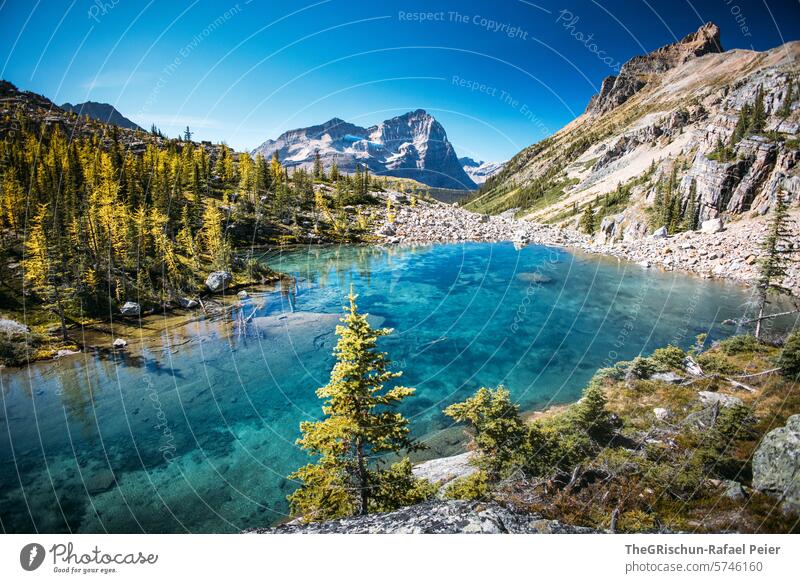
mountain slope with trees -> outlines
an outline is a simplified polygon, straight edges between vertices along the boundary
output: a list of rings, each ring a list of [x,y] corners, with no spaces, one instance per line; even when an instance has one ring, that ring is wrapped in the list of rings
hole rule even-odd
[[[299,168],[290,171],[277,159],[235,152],[224,144],[192,141],[189,127],[183,138],[167,139],[155,128],[150,132],[122,128],[62,110],[40,95],[21,91],[4,80],[0,84],[0,271],[0,315],[49,331],[55,323],[60,337],[67,339],[70,327],[88,319],[129,316],[186,305],[201,293],[216,292],[233,285],[275,277],[249,255],[254,245],[328,241],[337,242],[359,241],[369,230],[369,219],[362,210],[378,202],[369,192],[382,189],[384,182],[359,171],[350,177],[319,164],[311,173]],[[18,362],[31,356],[31,352],[0,355],[5,362]],[[206,283],[212,271],[229,275],[215,276],[222,285]]]
[[[800,200],[800,66],[800,43],[792,42],[765,52],[738,50],[721,52],[718,26],[709,23],[680,41],[625,63],[619,76],[606,79],[584,113],[555,134],[523,150],[468,200],[467,209],[496,214],[513,208],[519,217],[577,229],[586,211],[594,213],[599,242],[634,241],[664,227],[668,234],[699,228],[705,220],[720,218],[732,224],[743,214],[766,215],[782,190],[790,207]]]

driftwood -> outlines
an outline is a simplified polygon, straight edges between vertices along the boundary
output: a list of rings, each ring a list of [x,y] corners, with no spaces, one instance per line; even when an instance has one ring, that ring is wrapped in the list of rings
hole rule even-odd
[[[738,379],[745,378],[750,378],[768,375],[780,371],[782,367],[778,367],[770,369],[756,373],[740,375],[735,375],[732,377]]]
[[[610,525],[609,529],[611,533],[616,533],[617,524],[620,512],[619,506],[613,510],[611,517]]]
[[[702,380],[721,380],[726,382],[737,389],[742,389],[751,392],[755,392],[754,388],[728,377],[715,373],[705,374],[701,377],[696,377],[690,380],[681,383],[681,386],[688,386]]]
[[[800,309],[796,309],[788,311],[765,315],[754,318],[738,320],[733,321],[739,325],[743,325],[751,323],[758,322],[769,319],[793,314],[800,313]]]
[[[579,463],[574,469],[571,475],[570,481],[568,483],[566,487],[566,491],[572,491],[575,487],[581,477],[582,471],[582,467]]]

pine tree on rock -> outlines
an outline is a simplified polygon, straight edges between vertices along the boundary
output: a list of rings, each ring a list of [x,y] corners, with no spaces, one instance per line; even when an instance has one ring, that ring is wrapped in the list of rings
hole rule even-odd
[[[764,100],[764,94],[763,87],[759,85],[756,95],[751,117],[750,130],[753,133],[760,133],[764,131],[766,120],[766,114]]]
[[[297,441],[301,447],[318,458],[315,462],[302,467],[289,477],[301,482],[301,487],[289,496],[292,512],[307,521],[323,520],[387,509],[395,498],[386,493],[398,492],[392,483],[397,480],[415,485],[412,490],[405,493],[405,501],[411,503],[424,499],[430,492],[425,486],[410,475],[410,463],[397,462],[387,470],[373,468],[369,461],[381,455],[419,449],[421,445],[409,437],[408,420],[394,409],[415,392],[412,388],[397,386],[387,389],[385,385],[402,374],[389,371],[389,360],[386,354],[377,350],[378,339],[391,333],[390,329],[372,329],[365,314],[358,313],[355,296],[351,289],[349,310],[336,330],[339,339],[334,350],[336,361],[328,383],[316,392],[323,401],[324,419],[300,423],[302,437]]]
[[[763,258],[760,265],[760,274],[756,285],[758,294],[758,315],[756,319],[756,329],[755,334],[757,338],[761,337],[763,320],[769,317],[764,314],[769,301],[769,293],[776,293],[789,292],[781,284],[787,272],[787,266],[791,259],[790,254],[794,252],[792,248],[792,235],[788,227],[790,222],[787,205],[783,192],[779,190],[777,194],[773,212],[766,236],[762,244]]]

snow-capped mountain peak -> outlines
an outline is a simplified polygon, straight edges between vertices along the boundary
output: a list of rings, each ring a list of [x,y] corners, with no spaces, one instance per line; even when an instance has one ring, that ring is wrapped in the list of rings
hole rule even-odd
[[[325,168],[329,168],[335,160],[341,172],[354,172],[357,164],[366,165],[373,174],[412,178],[434,187],[458,189],[474,189],[476,185],[462,167],[442,125],[424,110],[419,109],[384,121],[366,129],[336,118],[319,125],[287,131],[274,140],[268,140],[252,152],[269,158],[276,150],[282,162],[289,167],[311,167],[318,152]]]

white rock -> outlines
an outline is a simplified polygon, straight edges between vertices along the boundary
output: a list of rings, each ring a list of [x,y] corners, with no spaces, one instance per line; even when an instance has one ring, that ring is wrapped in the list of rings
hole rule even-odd
[[[658,407],[653,409],[653,413],[658,420],[665,421],[671,417],[671,412],[665,408]]]
[[[140,304],[130,301],[126,301],[120,309],[120,313],[125,316],[136,316],[140,315],[141,311]]]
[[[113,341],[112,346],[115,348],[122,348],[127,347],[128,343],[125,339],[121,338],[117,338]]]
[[[663,239],[668,237],[668,232],[666,227],[664,226],[663,226],[659,228],[651,235],[652,238],[659,239]]]
[[[473,452],[465,452],[465,453],[444,458],[439,458],[426,461],[415,466],[412,471],[417,478],[423,478],[436,485],[441,487],[457,479],[468,476],[476,472],[477,468],[469,462],[474,456]]]
[[[714,218],[702,222],[701,229],[702,232],[708,234],[715,234],[723,231],[724,227],[722,220],[719,218]]]

